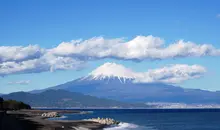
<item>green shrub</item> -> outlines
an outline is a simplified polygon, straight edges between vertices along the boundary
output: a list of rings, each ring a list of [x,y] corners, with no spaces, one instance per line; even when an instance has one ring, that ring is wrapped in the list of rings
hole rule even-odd
[[[26,104],[22,102],[20,102],[13,100],[6,100],[2,102],[2,109],[7,110],[14,110],[27,109],[31,109],[30,105]]]
[[[0,110],[4,109],[3,108],[3,100],[4,102],[3,98],[0,97]]]

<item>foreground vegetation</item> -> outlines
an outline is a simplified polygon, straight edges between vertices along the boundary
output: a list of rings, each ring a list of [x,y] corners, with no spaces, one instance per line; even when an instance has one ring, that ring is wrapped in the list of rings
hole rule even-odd
[[[14,110],[27,109],[31,109],[30,105],[26,104],[25,103],[14,100],[2,100],[4,99],[0,97],[0,110]]]

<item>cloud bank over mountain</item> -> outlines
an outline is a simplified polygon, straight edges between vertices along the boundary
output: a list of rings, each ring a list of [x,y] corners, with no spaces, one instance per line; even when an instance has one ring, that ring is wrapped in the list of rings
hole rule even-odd
[[[37,45],[21,46],[0,46],[0,76],[15,74],[32,73],[36,73],[48,71],[64,70],[73,69],[81,69],[88,60],[94,60],[106,58],[111,58],[115,59],[140,61],[145,60],[150,60],[161,59],[159,60],[174,58],[192,57],[211,56],[220,56],[220,49],[218,49],[209,44],[197,44],[189,41],[187,42],[180,40],[172,44],[166,45],[163,39],[157,37],[151,36],[138,36],[131,40],[127,41],[122,38],[107,39],[103,37],[94,37],[90,39],[84,40],[73,40],[69,42],[63,42],[56,47],[47,49],[41,47]]]
[[[38,73],[47,71],[51,71],[52,72],[58,70],[64,70],[75,69],[79,69],[83,67],[83,61],[81,61],[68,57],[58,57],[51,55],[46,55],[44,56],[43,56],[38,59],[34,59],[18,62],[12,61],[4,62],[0,64],[0,76],[4,76],[13,74],[17,74],[34,73]]]
[[[45,53],[44,49],[41,48],[37,45],[30,45],[25,47],[21,46],[0,46],[0,63],[4,62],[13,61],[17,62],[22,61],[24,61],[32,59],[40,58]]]
[[[149,70],[145,72],[136,72],[119,64],[113,63],[105,63],[90,73],[88,77],[92,77],[91,78],[96,80],[100,80],[108,78],[116,77],[120,80],[132,79],[134,82],[139,83],[166,83],[173,84],[180,83],[187,80],[198,78],[202,77],[205,74],[206,70],[204,67],[197,65],[189,65],[181,64],[166,66],[162,68],[155,69]]]
[[[220,56],[220,49],[215,49],[212,45],[206,44],[202,44],[202,45],[194,43],[189,41],[187,42],[180,40],[174,43],[167,46],[164,45],[164,41],[161,38],[152,36],[138,36],[131,40],[126,42],[122,38],[114,39],[106,39],[102,37],[96,37],[86,40],[76,40],[69,42],[64,42],[57,46],[57,47],[50,50],[50,53],[61,56],[75,56],[87,58],[107,58],[105,57],[112,58],[130,60],[134,60],[157,59],[163,59],[183,57],[189,57],[212,56]]]

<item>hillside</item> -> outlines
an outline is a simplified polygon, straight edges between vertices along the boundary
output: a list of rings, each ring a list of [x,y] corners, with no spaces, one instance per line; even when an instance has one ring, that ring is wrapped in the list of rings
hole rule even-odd
[[[13,100],[4,100],[4,99],[0,97],[0,110],[14,110],[27,109],[31,109],[30,105],[24,103],[19,101]]]
[[[17,92],[2,96],[5,99],[15,99],[29,104],[33,107],[61,107],[59,108],[68,107],[78,107],[82,108],[87,107],[126,107],[126,108],[130,107],[141,106],[139,105],[124,103],[112,100],[99,98],[92,96],[82,94],[74,92],[71,92],[63,90],[48,90],[41,93],[33,94],[25,92]]]

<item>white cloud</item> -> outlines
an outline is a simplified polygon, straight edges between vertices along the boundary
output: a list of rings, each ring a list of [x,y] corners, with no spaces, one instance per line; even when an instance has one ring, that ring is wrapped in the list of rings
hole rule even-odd
[[[89,74],[89,77],[91,77],[95,79],[100,79],[112,77],[117,77],[120,79],[132,79],[137,83],[159,83],[157,82],[165,83],[169,83],[173,84],[180,83],[187,80],[192,79],[199,78],[205,74],[206,70],[204,67],[197,65],[193,65],[191,66],[183,64],[178,64],[174,65],[166,66],[162,68],[149,70],[146,72],[137,72],[130,70],[132,69],[127,68],[122,65],[113,63],[106,63],[104,64],[93,71]]]
[[[9,61],[16,62],[20,62],[34,59],[38,59],[46,55],[51,55],[63,57],[79,58],[82,60],[106,58],[112,58],[130,60],[134,60],[157,59],[164,59],[182,57],[189,57],[212,56],[220,56],[220,49],[216,49],[216,48],[209,44],[197,44],[189,41],[187,42],[180,40],[174,43],[167,45],[164,44],[164,40],[158,37],[156,37],[149,35],[151,36],[138,36],[133,39],[129,41],[125,41],[123,38],[107,39],[100,37],[96,37],[86,40],[73,40],[70,42],[63,42],[54,48],[48,49],[43,49],[36,45],[30,45],[26,47],[20,46],[0,46],[0,63]]]
[[[104,37],[96,37],[86,40],[78,39],[80,40],[73,40],[69,42],[63,42],[54,48],[44,49],[37,45],[21,46],[0,46],[0,76],[12,74],[33,73],[37,73],[47,71],[51,71],[73,69],[79,69],[86,61],[91,60],[107,58],[110,58],[126,60],[137,60],[139,61],[149,59],[166,59],[171,58],[190,57],[213,56],[220,56],[220,49],[215,49],[212,45],[206,44],[198,44],[191,42],[187,42],[180,40],[174,43],[167,45],[164,44],[164,40],[158,37],[156,37],[149,35],[151,36],[138,36],[131,40],[126,41],[122,38],[105,39]]]
[[[182,57],[189,57],[212,56],[220,56],[220,49],[215,49],[212,45],[206,44],[202,44],[202,45],[191,42],[187,42],[180,40],[174,43],[167,46],[164,45],[164,41],[159,37],[147,36],[137,36],[137,37],[127,42],[121,38],[117,39],[106,39],[102,37],[96,37],[86,40],[80,40],[68,42],[64,42],[59,45],[55,48],[49,50],[49,52],[55,55],[64,56],[68,56],[82,58],[87,59],[104,58],[108,57],[109,58],[123,59],[130,60],[134,60],[157,59],[164,59]]]
[[[218,15],[215,17],[220,18],[220,14],[216,14]]]
[[[78,69],[82,67],[84,62],[83,61],[79,61],[68,57],[56,57],[52,55],[46,55],[38,59],[34,59],[20,62],[8,61],[10,62],[4,62],[0,64],[0,76],[3,76],[12,74],[16,74],[33,73],[38,73],[48,71],[64,70],[71,69]]]
[[[38,58],[42,56],[44,52],[44,49],[40,48],[38,45],[30,45],[26,47],[20,46],[0,46],[0,64],[1,62],[14,61],[20,61],[32,59]]]
[[[206,70],[204,67],[197,65],[193,65],[191,66],[183,64],[178,64],[176,65],[167,66],[159,69],[149,70],[146,72],[142,73],[142,76],[136,79],[136,82],[158,82],[167,83],[171,83],[175,84],[176,83],[180,83],[187,80],[192,79],[199,78],[205,74]]]
[[[13,84],[17,85],[15,84],[20,85],[28,85],[30,82],[30,80],[22,80],[18,81],[8,82],[8,84],[15,85]]]

